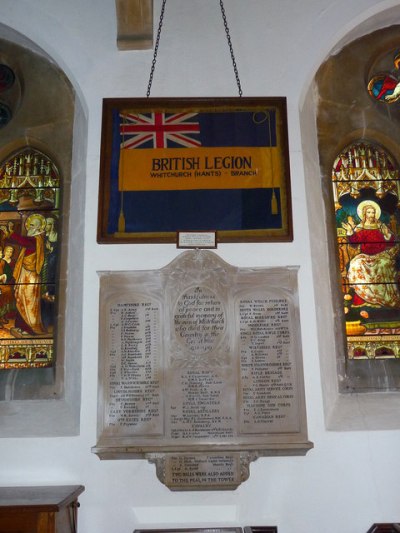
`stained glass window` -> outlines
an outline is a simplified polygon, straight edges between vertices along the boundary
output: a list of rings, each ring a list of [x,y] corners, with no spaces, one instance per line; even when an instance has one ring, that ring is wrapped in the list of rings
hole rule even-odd
[[[368,91],[371,97],[380,102],[390,104],[396,103],[400,98],[400,82],[399,78],[400,60],[400,54],[398,51],[393,57],[394,69],[390,72],[381,72],[372,76],[368,83]]]
[[[336,221],[341,290],[343,295],[344,314],[347,340],[348,359],[367,359],[400,358],[400,208],[400,184],[398,167],[391,155],[379,145],[366,142],[357,142],[343,149],[334,162],[332,173],[333,196]]]
[[[59,238],[60,180],[56,165],[44,154],[31,148],[25,148],[7,158],[0,166],[0,369],[47,367],[53,365],[55,356],[54,343],[55,321],[57,302],[57,277]]]

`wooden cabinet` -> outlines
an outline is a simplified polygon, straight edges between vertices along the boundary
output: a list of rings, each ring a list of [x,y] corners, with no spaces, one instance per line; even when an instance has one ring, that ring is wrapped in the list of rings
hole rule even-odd
[[[84,490],[84,486],[76,485],[74,486],[48,486],[26,487],[0,487],[0,533],[77,533],[77,519],[78,497]]]

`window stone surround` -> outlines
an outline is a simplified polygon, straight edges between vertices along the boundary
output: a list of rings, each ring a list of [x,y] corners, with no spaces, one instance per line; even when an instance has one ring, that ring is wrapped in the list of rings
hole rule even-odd
[[[0,131],[0,159],[4,160],[13,152],[27,145],[42,151],[52,159],[59,169],[63,184],[62,219],[62,238],[59,286],[59,310],[57,340],[57,360],[55,368],[8,370],[0,372],[0,424],[2,437],[49,437],[78,435],[80,430],[82,315],[83,281],[83,259],[82,246],[84,231],[83,223],[87,132],[87,119],[82,102],[64,73],[47,53],[22,35],[8,27],[0,24],[0,37],[2,44],[1,60],[13,68],[23,80],[24,90],[13,120]],[[67,272],[74,272],[73,276],[67,276]]]
[[[363,28],[367,35],[352,42],[349,34],[341,41],[347,44],[341,49],[339,44],[319,69],[308,90],[302,103],[300,113],[311,247],[316,307],[321,376],[326,428],[332,430],[387,430],[400,428],[400,404],[399,369],[392,366],[399,361],[367,361],[367,371],[360,373],[356,367],[354,373],[345,358],[345,336],[342,323],[342,300],[340,295],[336,268],[331,267],[336,264],[336,251],[332,205],[331,171],[334,158],[344,146],[363,138],[383,145],[400,163],[400,106],[392,105],[389,113],[385,106],[371,99],[366,88],[369,77],[379,72],[393,69],[392,56],[398,47],[400,27],[394,26],[373,32],[370,20],[354,30],[354,35],[362,35]],[[389,19],[393,11],[389,9],[386,13],[376,18],[376,24]],[[351,81],[358,78],[358,84],[355,88]]]

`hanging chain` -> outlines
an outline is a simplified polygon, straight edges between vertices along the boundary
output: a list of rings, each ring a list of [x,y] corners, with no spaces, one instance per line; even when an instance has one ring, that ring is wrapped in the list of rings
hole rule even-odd
[[[224,7],[223,0],[220,0],[220,5],[224,26],[233,66],[235,76],[238,89],[239,97],[243,96],[242,95],[242,89],[235,58],[228,25],[225,11]],[[163,0],[161,10],[159,23],[155,45],[152,63],[146,96],[149,97],[151,92],[151,88],[156,64],[157,58],[158,49],[159,45],[165,10],[166,0]]]
[[[163,22],[163,21],[166,3],[166,0],[163,0],[160,16],[159,24],[157,34],[152,63],[150,74],[147,91],[146,96],[148,97],[150,96],[151,88],[157,59],[157,55]]]
[[[220,0],[220,4],[223,21],[227,38],[228,44],[230,51],[232,62],[237,84],[239,96],[240,98],[242,95],[242,89],[235,58],[234,54],[228,25],[225,11],[223,1],[224,0]]]

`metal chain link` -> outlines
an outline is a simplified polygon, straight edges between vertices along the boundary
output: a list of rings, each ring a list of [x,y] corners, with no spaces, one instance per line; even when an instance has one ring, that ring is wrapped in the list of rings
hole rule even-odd
[[[226,15],[224,7],[223,0],[220,0],[220,4],[223,21],[227,38],[228,44],[230,51],[232,62],[237,84],[239,96],[240,98],[242,95],[242,89],[235,58],[234,54],[228,26],[227,21]]]
[[[243,96],[242,95],[242,89],[235,58],[228,25],[225,11],[224,7],[223,0],[220,0],[220,5],[224,26],[231,57],[235,76],[238,89],[239,97]],[[161,10],[159,23],[151,68],[148,85],[146,96],[149,97],[151,92],[151,88],[156,64],[157,58],[158,49],[159,45],[165,10],[166,0],[163,0]]]
[[[149,97],[150,95],[153,78],[155,69],[156,62],[161,33],[162,28],[165,9],[166,4],[166,0],[163,0],[160,16],[159,24],[157,34],[152,63],[150,74],[147,91],[146,96]]]

